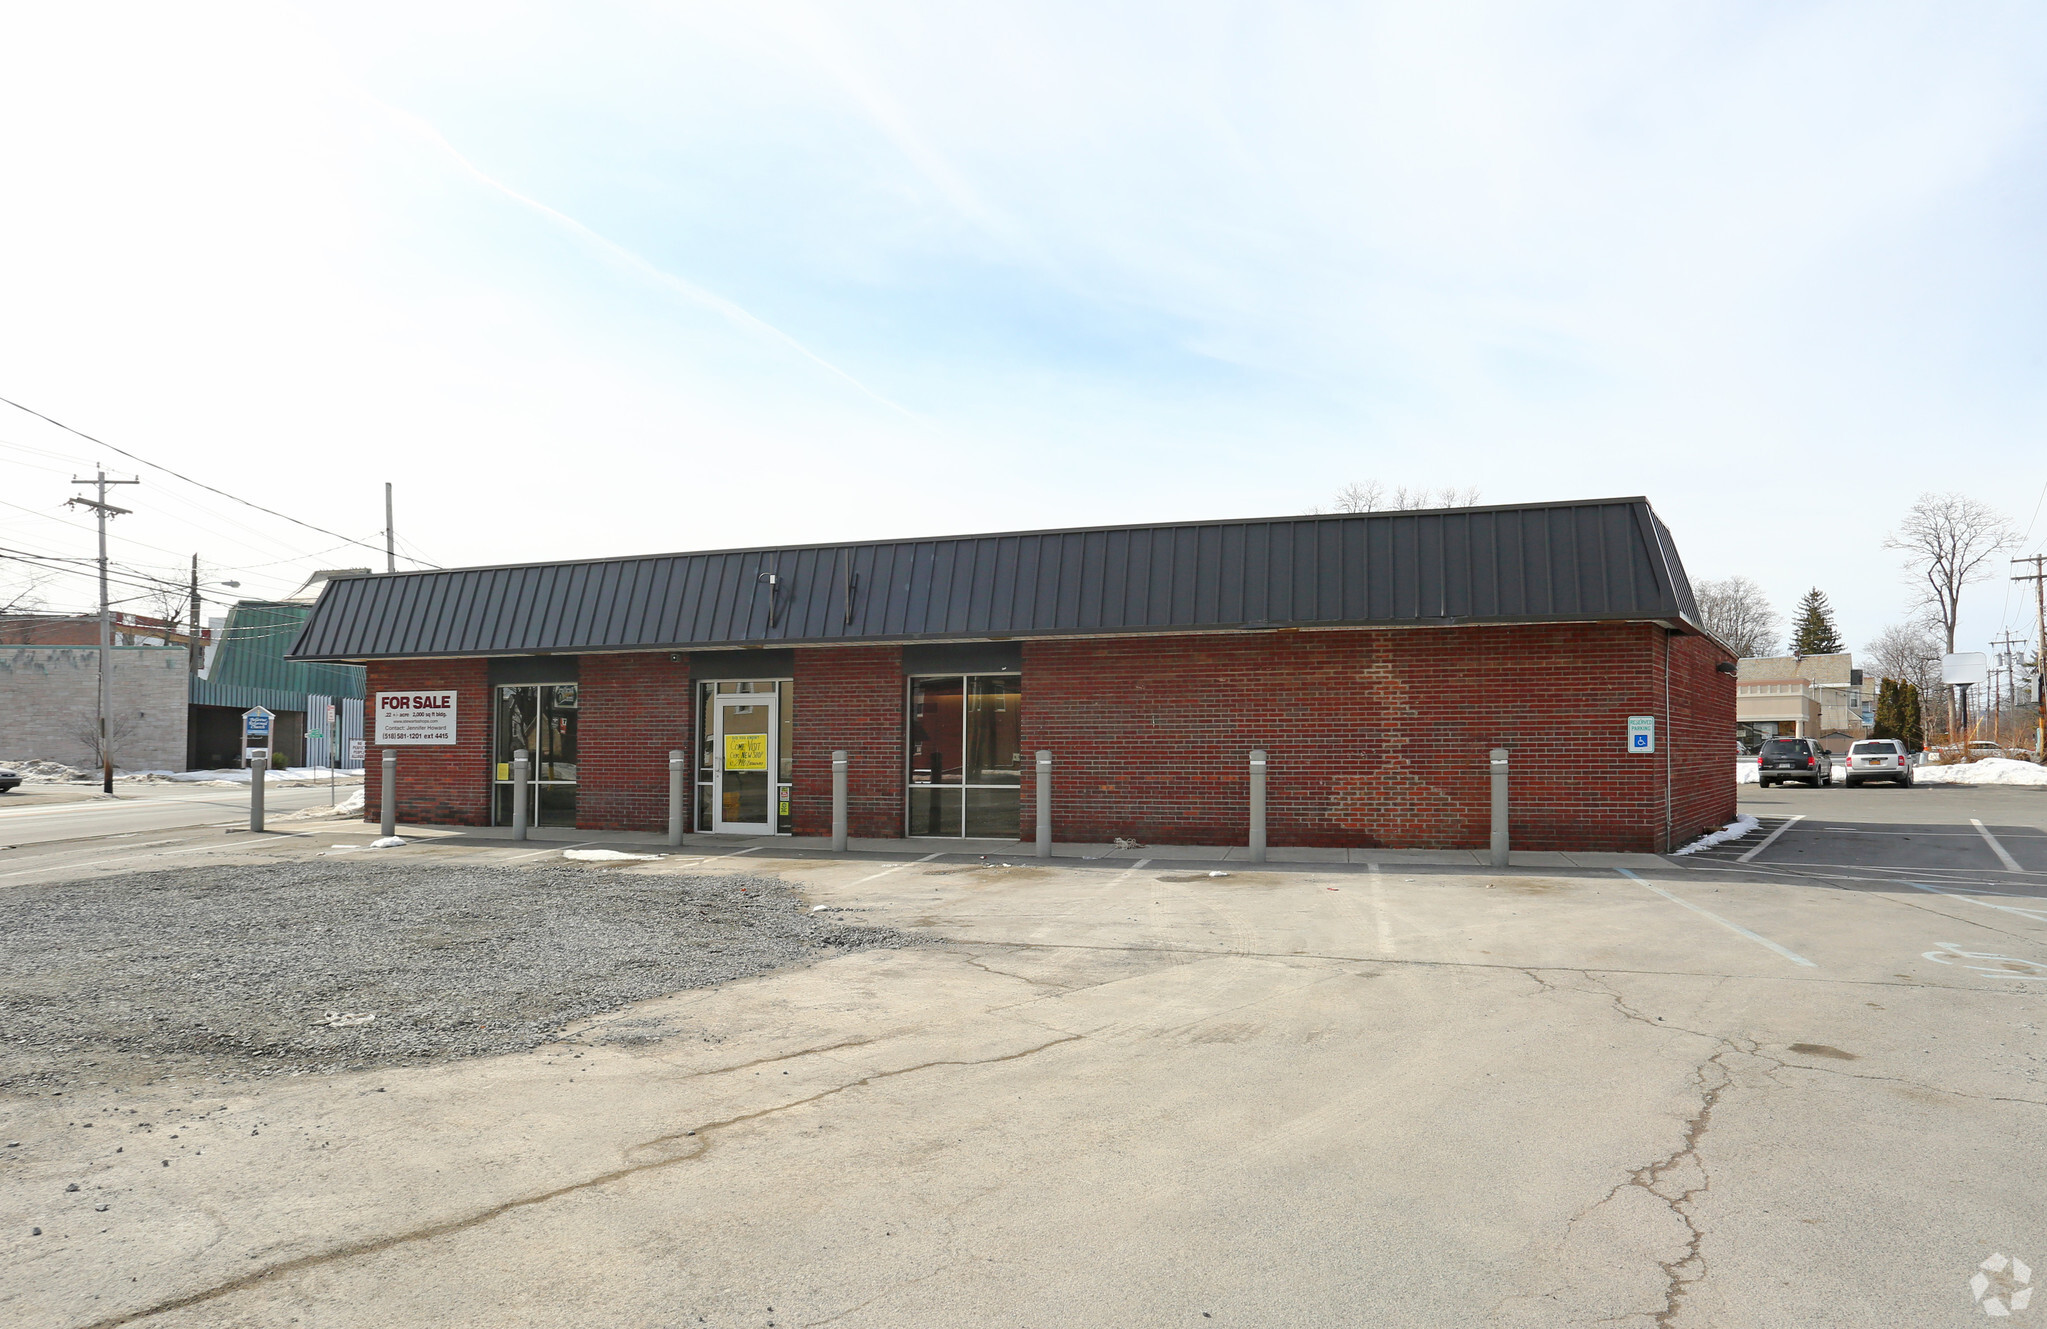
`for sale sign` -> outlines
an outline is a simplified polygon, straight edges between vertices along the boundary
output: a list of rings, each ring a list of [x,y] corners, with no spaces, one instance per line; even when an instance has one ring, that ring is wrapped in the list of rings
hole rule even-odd
[[[457,693],[453,691],[422,691],[418,692],[380,692],[375,695],[375,742],[382,746],[428,745],[454,745],[457,740]]]

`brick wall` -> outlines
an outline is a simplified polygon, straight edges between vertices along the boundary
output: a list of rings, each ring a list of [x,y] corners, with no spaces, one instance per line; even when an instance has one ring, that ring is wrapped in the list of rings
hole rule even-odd
[[[490,820],[492,702],[486,662],[478,658],[373,662],[368,665],[367,684],[366,822],[380,819],[382,749],[376,742],[375,697],[379,691],[455,691],[458,743],[448,746],[398,746],[397,818],[404,823],[486,825]]]
[[[1242,844],[1247,828],[1247,751],[1269,750],[1268,834],[1273,845],[1479,848],[1489,838],[1487,749],[1513,750],[1511,835],[1517,849],[1657,850],[1678,843],[1733,818],[1734,679],[1712,669],[1725,656],[1709,642],[1645,625],[1565,625],[1184,636],[1024,644],[1023,748],[1055,752],[1055,835],[1062,841],[1106,841],[1121,834],[1149,843]],[[799,648],[795,663],[793,829],[802,836],[830,833],[830,751],[849,750],[851,833],[892,838],[903,828],[904,687],[898,646]],[[667,750],[694,752],[690,669],[659,654],[582,657],[579,826],[659,831],[666,828]],[[372,664],[369,691],[441,688],[460,693],[458,746],[402,749],[401,820],[488,824],[490,704],[482,660]],[[1625,751],[1626,716],[1658,716],[1659,753],[1647,757]],[[1034,821],[1033,767],[1027,754],[1021,831]],[[371,748],[368,801],[372,820],[379,805],[377,749]]]
[[[577,826],[589,829],[667,831],[669,798],[668,752],[679,748],[694,766],[691,674],[686,655],[681,662],[671,661],[668,653],[583,655],[579,691]],[[695,807],[695,785],[685,787],[685,829],[690,827]],[[695,780],[690,768],[685,779]]]
[[[1520,849],[1655,850],[1665,847],[1665,763],[1625,750],[1625,720],[1631,714],[1664,716],[1663,629],[1644,625],[1562,625],[1260,634],[1024,644],[1024,747],[1054,751],[1054,836],[1063,841],[1104,841],[1124,835],[1149,843],[1243,843],[1248,818],[1247,752],[1261,746],[1269,751],[1268,834],[1273,845],[1480,847],[1489,840],[1487,750],[1500,745],[1513,750],[1511,837]],[[1688,821],[1732,804],[1732,762],[1677,762],[1670,768]],[[1716,687],[1697,695],[1682,727],[1689,738],[1712,732],[1731,744],[1733,690]],[[1032,818],[1034,775],[1027,769],[1023,819]]]
[[[1735,658],[1706,637],[1670,638],[1671,705],[1669,750],[1673,777],[1672,816],[1672,848],[1733,821],[1737,814],[1735,786],[1730,773],[1734,751],[1733,734],[1737,677],[1717,672],[1715,665]]]
[[[794,675],[794,767],[791,815],[793,831],[800,836],[831,834],[831,751],[848,750],[848,813],[850,834],[863,837],[900,837],[904,821],[903,762],[905,685],[901,665],[901,648],[894,645],[798,649]]]

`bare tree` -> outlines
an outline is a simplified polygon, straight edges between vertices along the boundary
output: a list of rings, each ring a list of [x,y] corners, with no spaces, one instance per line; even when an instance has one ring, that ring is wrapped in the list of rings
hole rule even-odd
[[[1886,627],[1866,645],[1862,655],[1866,695],[1874,691],[1867,680],[1889,678],[1913,684],[1918,688],[1929,732],[1948,726],[1949,690],[1941,683],[1942,627],[1936,620],[1922,618]]]
[[[0,616],[33,613],[42,610],[45,604],[40,592],[42,587],[49,579],[48,573],[30,569],[18,580],[12,579],[0,584]]]
[[[1347,483],[1337,494],[1335,502],[1335,511],[1346,513],[1363,513],[1378,510],[1385,496],[1383,487],[1377,480]]]
[[[1339,491],[1335,500],[1335,512],[1361,513],[1385,510],[1414,510],[1474,506],[1482,493],[1475,485],[1462,489],[1449,485],[1440,489],[1396,487],[1390,497],[1382,484],[1375,480],[1348,483]]]
[[[75,711],[69,735],[85,747],[92,767],[101,767],[105,760],[101,754],[98,715],[96,709]],[[117,761],[128,742],[136,737],[140,730],[139,720],[131,714],[115,714],[108,717],[107,732],[108,746]]]
[[[1948,654],[1953,652],[1961,592],[1968,585],[1992,576],[1985,564],[2017,541],[2008,520],[1995,509],[1961,493],[1922,494],[1893,534],[1884,539],[1884,547],[1906,553],[1904,565],[1929,617],[1940,625]]]
[[[1723,579],[1702,581],[1694,588],[1703,626],[1741,659],[1768,655],[1776,649],[1782,620],[1772,607],[1760,585],[1745,576],[1735,575]]]

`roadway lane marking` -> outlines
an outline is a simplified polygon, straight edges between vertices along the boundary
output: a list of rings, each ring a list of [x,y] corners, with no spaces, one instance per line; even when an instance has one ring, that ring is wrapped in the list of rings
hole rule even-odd
[[[2030,909],[1989,903],[1958,891],[1929,885],[1909,880],[1906,884],[1923,891],[1976,904],[1983,907],[2014,914],[2036,922],[2047,922],[2047,908]]]
[[[2021,866],[2008,852],[1979,819],[1971,818],[1971,824],[2004,865],[2007,871],[2020,872],[2024,870]]]
[[[1818,967],[1815,963],[1781,945],[1705,909],[1680,898],[1625,868],[1615,868],[1617,872],[1671,901],[1763,946],[1794,963],[1808,967]]]
[[[1764,851],[1795,824],[1804,818],[1804,814],[1796,814],[1775,830],[1768,837],[1738,858],[1737,862],[1748,862]]]

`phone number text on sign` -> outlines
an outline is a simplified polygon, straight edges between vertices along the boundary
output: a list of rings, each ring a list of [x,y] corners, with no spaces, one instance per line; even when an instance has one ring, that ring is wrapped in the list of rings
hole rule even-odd
[[[383,746],[424,745],[452,745],[456,743],[457,693],[450,692],[379,692],[375,696],[376,744]]]

